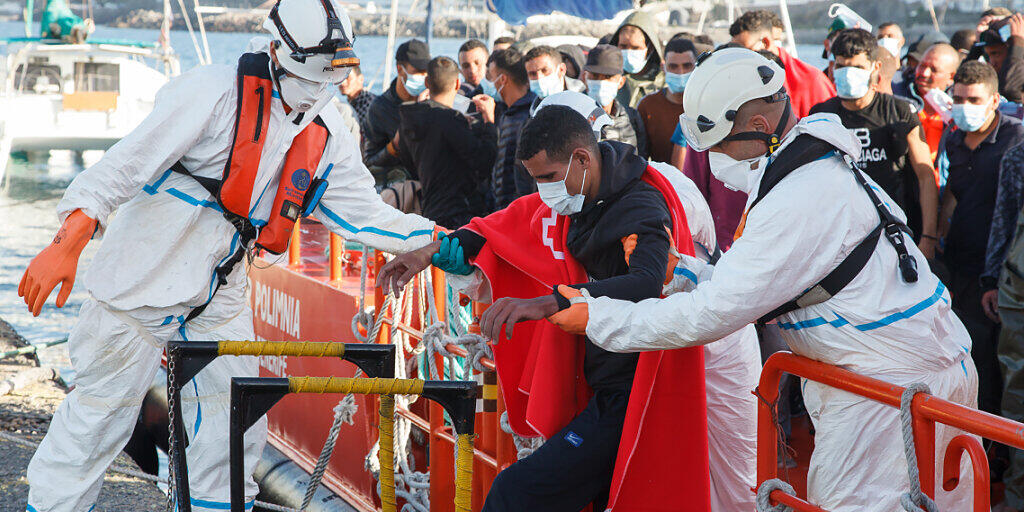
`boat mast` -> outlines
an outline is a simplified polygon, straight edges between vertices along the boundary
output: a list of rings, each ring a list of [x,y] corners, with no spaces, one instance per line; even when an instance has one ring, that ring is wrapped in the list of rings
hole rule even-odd
[[[434,20],[433,17],[433,12],[434,0],[427,0],[425,27],[426,33],[425,37],[428,48],[430,48],[431,44],[433,29]]]
[[[795,39],[795,35],[793,31],[787,4],[787,0],[779,0],[780,4],[781,17],[787,37],[786,46],[787,52],[791,54],[794,58],[798,57]]]
[[[387,46],[385,56],[382,86],[383,90],[387,90],[391,80],[391,74],[393,66],[394,52],[396,33],[398,0],[391,0],[391,7],[389,25],[387,40]]]
[[[25,25],[25,37],[31,37],[32,35],[31,24],[32,26],[34,15],[34,0],[26,0],[26,5],[23,16],[24,21]]]

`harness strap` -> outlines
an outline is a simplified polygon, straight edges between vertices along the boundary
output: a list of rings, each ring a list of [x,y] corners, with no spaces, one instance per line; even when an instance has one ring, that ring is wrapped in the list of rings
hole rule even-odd
[[[872,230],[836,268],[815,285],[796,298],[778,307],[758,319],[758,323],[764,324],[777,317],[787,313],[829,300],[853,280],[863,268],[874,252],[883,231],[884,224],[880,223],[876,228]]]
[[[880,220],[879,224],[867,235],[841,263],[819,282],[792,300],[785,303],[759,318],[757,323],[764,324],[781,315],[829,300],[852,281],[867,264],[883,234],[896,251],[903,281],[910,283],[916,282],[918,277],[916,260],[909,254],[903,234],[910,234],[909,228],[891,213],[872,188],[856,163],[846,154],[838,152],[853,173],[858,183],[870,198]],[[764,173],[757,195],[749,208],[748,212],[778,183],[797,168],[837,152],[832,144],[808,135],[800,135],[769,164]]]
[[[221,286],[227,283],[227,278],[233,270],[236,265],[244,259],[250,242],[255,239],[258,233],[255,227],[250,223],[248,219],[231,212],[227,208],[222,208],[224,217],[235,229],[239,235],[239,244],[237,249],[220,265],[215,268],[216,279],[214,289],[209,298],[205,303],[192,309],[185,319],[185,323],[199,316],[206,309]],[[197,176],[189,171],[179,160],[170,167],[172,171],[191,177],[215,198],[219,197],[220,189],[222,181],[212,178]]]

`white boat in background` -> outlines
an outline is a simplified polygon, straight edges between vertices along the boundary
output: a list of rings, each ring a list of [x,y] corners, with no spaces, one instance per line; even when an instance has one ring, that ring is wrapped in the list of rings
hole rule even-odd
[[[44,39],[37,37],[0,38],[0,186],[12,151],[70,150],[75,151],[106,150],[128,133],[152,110],[156,91],[180,71],[178,58],[167,43],[115,40],[88,39],[83,43],[70,43],[56,39]]]

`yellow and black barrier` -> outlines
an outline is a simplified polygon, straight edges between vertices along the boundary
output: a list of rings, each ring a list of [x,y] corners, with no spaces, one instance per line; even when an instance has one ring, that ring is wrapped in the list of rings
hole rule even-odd
[[[356,365],[368,376],[389,378],[394,376],[395,345],[375,344],[320,342],[223,341],[213,342],[193,342],[173,341],[168,343],[167,354],[168,383],[167,388],[171,453],[170,460],[172,485],[180,511],[191,512],[191,506],[185,450],[187,442],[181,410],[180,389],[217,357],[225,355],[335,357],[346,360]],[[392,465],[382,466],[393,472]],[[388,429],[389,435],[394,429]]]
[[[308,393],[373,394],[380,395],[380,429],[381,499],[383,512],[393,512],[398,509],[395,494],[393,440],[394,394],[412,394],[419,395],[439,403],[450,415],[457,438],[455,497],[455,512],[470,512],[471,502],[476,383],[468,381],[427,381],[416,379],[313,377],[267,378],[237,377],[232,379],[229,451],[231,506],[232,512],[244,512],[245,503],[244,486],[244,433],[277,402],[289,393]]]

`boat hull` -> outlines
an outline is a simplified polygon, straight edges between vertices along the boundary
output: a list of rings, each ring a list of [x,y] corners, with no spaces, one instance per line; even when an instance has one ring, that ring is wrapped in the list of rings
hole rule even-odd
[[[303,267],[293,268],[257,258],[250,271],[250,302],[253,308],[256,339],[280,341],[357,342],[351,331],[351,319],[358,310],[359,276],[350,276],[339,283],[330,284],[323,250],[327,241],[327,232],[320,224],[303,223]],[[353,425],[343,425],[323,483],[357,510],[377,510],[376,481],[364,467],[365,456],[376,441],[378,424],[376,397],[357,396],[358,411]],[[268,414],[270,444],[308,473],[313,470],[333,420],[333,408],[343,396],[334,395],[302,394],[285,396]],[[356,369],[351,363],[337,359],[268,356],[260,358],[260,376],[330,376],[353,377]],[[373,291],[368,289],[368,300],[372,300]]]

